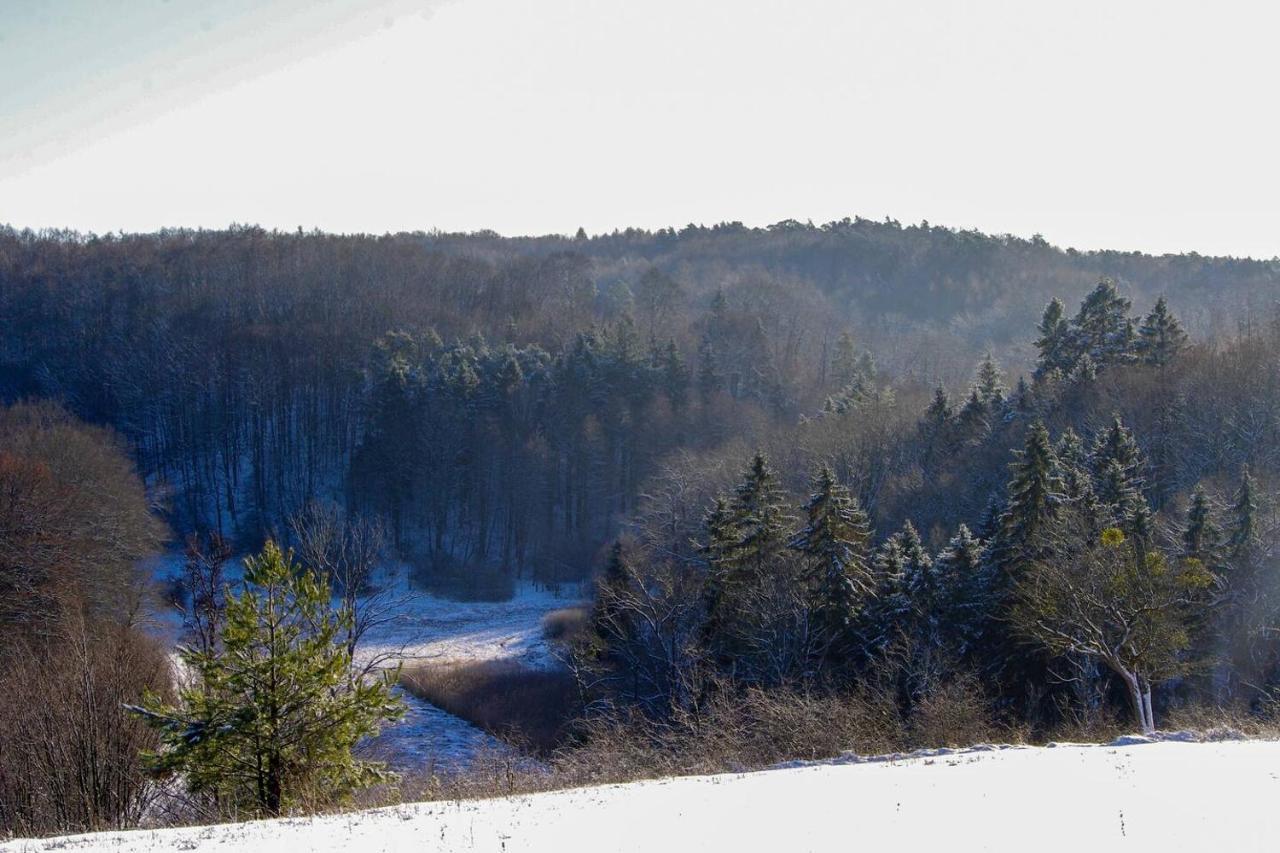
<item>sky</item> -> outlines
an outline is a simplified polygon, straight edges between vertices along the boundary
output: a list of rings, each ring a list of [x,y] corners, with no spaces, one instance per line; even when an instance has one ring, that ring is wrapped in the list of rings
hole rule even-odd
[[[508,236],[738,221],[757,226],[789,218],[822,222],[854,215],[1043,237],[1061,246],[1268,257],[1280,256],[1280,114],[1275,103],[1280,54],[1274,47],[1280,7],[1267,2],[911,0],[80,0],[0,0],[0,221],[19,227],[63,227],[99,233],[254,223],[271,228],[363,232],[493,229]]]

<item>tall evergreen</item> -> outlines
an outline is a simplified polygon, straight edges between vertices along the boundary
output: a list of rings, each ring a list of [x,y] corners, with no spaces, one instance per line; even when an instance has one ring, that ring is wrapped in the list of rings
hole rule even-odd
[[[988,350],[980,364],[976,375],[975,388],[980,398],[990,411],[997,411],[1004,404],[1007,392],[1003,379],[1001,371],[992,354]]]
[[[1228,546],[1231,556],[1236,559],[1247,558],[1258,542],[1257,516],[1258,508],[1255,485],[1248,467],[1244,466],[1242,470],[1241,481],[1234,498],[1230,513],[1228,536]]]
[[[1216,565],[1222,542],[1222,534],[1213,517],[1212,505],[1202,486],[1197,485],[1193,493],[1181,539],[1183,556],[1199,560],[1205,567],[1211,569]]]
[[[935,570],[941,586],[944,635],[957,654],[963,656],[970,651],[987,617],[990,604],[984,568],[982,542],[974,536],[966,525],[962,524],[935,562]]]
[[[841,333],[835,344],[831,360],[831,380],[834,387],[842,389],[853,383],[859,374],[858,355],[854,341],[850,333],[846,331]]]
[[[812,494],[806,506],[807,521],[804,529],[791,540],[790,546],[810,559],[815,592],[816,616],[821,635],[834,651],[847,646],[852,625],[862,603],[874,590],[874,582],[867,564],[867,549],[871,534],[867,517],[847,488],[837,483],[829,467],[823,464],[814,478]]]
[[[1168,309],[1165,298],[1161,296],[1143,322],[1138,332],[1139,339],[1138,350],[1143,361],[1160,367],[1169,363],[1186,347],[1187,337],[1176,317]]]
[[[1088,355],[1096,365],[1107,366],[1125,361],[1132,353],[1134,346],[1134,331],[1128,315],[1132,303],[1118,293],[1115,281],[1104,277],[1095,288],[1085,299],[1072,323],[1073,350],[1080,355]]]
[[[775,555],[784,547],[787,533],[795,519],[787,510],[785,498],[776,476],[762,453],[756,452],[730,504],[730,524],[738,537],[730,556],[731,562],[762,572],[769,558]]]
[[[1038,327],[1039,336],[1035,342],[1038,354],[1035,376],[1039,380],[1055,370],[1066,374],[1073,366],[1073,358],[1070,350],[1069,323],[1065,316],[1065,307],[1060,299],[1055,298],[1046,306]]]
[[[1012,465],[1013,475],[1007,487],[1008,497],[993,546],[992,557],[1002,577],[1011,575],[1031,556],[1035,537],[1043,530],[1045,523],[1056,515],[1063,498],[1063,486],[1058,463],[1048,431],[1042,421],[1036,421],[1028,431],[1024,447]]]

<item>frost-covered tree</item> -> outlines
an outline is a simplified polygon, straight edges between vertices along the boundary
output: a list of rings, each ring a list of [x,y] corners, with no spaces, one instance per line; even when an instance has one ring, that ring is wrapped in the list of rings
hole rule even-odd
[[[1038,327],[1039,336],[1035,342],[1038,353],[1035,378],[1040,379],[1055,371],[1067,374],[1073,367],[1073,355],[1071,351],[1070,326],[1065,316],[1065,307],[1060,299],[1055,298],[1046,306]]]
[[[857,614],[866,600],[874,591],[874,582],[867,561],[867,551],[871,534],[867,517],[847,488],[839,484],[828,466],[823,465],[814,477],[812,494],[806,506],[806,525],[790,542],[789,546],[807,557],[814,598],[814,616],[821,641],[831,652],[840,653],[848,650]]]
[[[1138,351],[1143,361],[1150,364],[1161,366],[1168,364],[1186,347],[1187,337],[1176,317],[1169,311],[1164,297],[1160,296],[1155,304],[1151,312],[1147,315],[1138,331]]]
[[[1002,373],[992,354],[989,350],[984,356],[978,368],[975,380],[975,388],[980,398],[990,411],[998,411],[1004,404],[1007,392]]]
[[[1095,365],[1103,367],[1125,362],[1132,357],[1135,346],[1135,332],[1128,314],[1132,303],[1118,293],[1115,281],[1105,277],[1085,299],[1071,325],[1071,347],[1076,358],[1088,355]]]

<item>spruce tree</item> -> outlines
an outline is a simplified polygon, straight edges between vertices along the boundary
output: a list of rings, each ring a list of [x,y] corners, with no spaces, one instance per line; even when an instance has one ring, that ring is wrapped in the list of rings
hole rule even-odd
[[[1038,326],[1039,336],[1035,343],[1038,353],[1038,357],[1034,377],[1039,380],[1054,371],[1069,372],[1074,364],[1074,356],[1070,351],[1069,324],[1065,316],[1065,307],[1061,300],[1054,298],[1046,307]]]
[[[962,524],[935,562],[935,570],[941,586],[944,636],[960,656],[970,651],[987,617],[990,603],[983,563],[983,543],[970,532],[966,525]]]
[[[975,383],[975,390],[989,411],[994,412],[999,410],[1004,404],[1007,391],[999,368],[989,350],[978,367]]]
[[[1144,362],[1159,366],[1167,365],[1186,347],[1187,336],[1177,319],[1168,309],[1165,299],[1161,296],[1143,322],[1138,332],[1139,339],[1138,348],[1139,353]]]
[[[852,384],[859,374],[858,356],[852,336],[846,331],[841,334],[835,344],[831,360],[831,380],[835,387],[839,389],[845,388]]]
[[[150,759],[158,771],[181,774],[192,791],[212,794],[222,806],[241,812],[276,815],[296,806],[347,799],[354,790],[389,778],[382,765],[357,759],[352,752],[359,741],[375,734],[382,722],[397,719],[403,712],[402,702],[391,693],[395,672],[368,679],[352,678],[352,659],[343,641],[345,625],[354,617],[350,612],[333,610],[329,588],[314,575],[301,569],[271,541],[257,557],[246,559],[242,591],[227,598],[220,648],[201,650],[182,648],[178,652],[193,679],[179,690],[179,702],[172,706],[153,694],[136,710],[160,731],[164,748]]]
[[[804,529],[791,540],[790,546],[810,559],[815,601],[815,614],[821,634],[832,651],[840,652],[847,647],[851,628],[862,603],[873,591],[873,579],[866,561],[871,529],[867,517],[847,488],[839,484],[828,466],[823,465],[814,477],[812,494],[806,506],[807,521]]]
[[[1236,559],[1248,558],[1258,542],[1257,519],[1258,504],[1255,493],[1256,489],[1253,479],[1247,466],[1243,466],[1240,485],[1236,493],[1230,512],[1228,547],[1231,556]]]
[[[994,545],[992,556],[1000,573],[1006,576],[1016,572],[1032,555],[1035,539],[1047,521],[1055,517],[1063,498],[1063,484],[1058,463],[1048,431],[1042,421],[1036,421],[1028,431],[1024,447],[1012,465],[1013,475],[1007,487],[1008,497]]]
[[[730,565],[758,573],[765,571],[768,560],[779,552],[785,544],[786,534],[794,519],[786,509],[785,498],[776,477],[763,454],[756,452],[729,507],[729,522],[737,538],[727,558]]]
[[[1080,355],[1088,355],[1097,366],[1104,367],[1127,360],[1135,350],[1135,336],[1131,320],[1127,315],[1131,305],[1129,300],[1119,295],[1115,282],[1108,278],[1103,278],[1095,288],[1084,300],[1072,324],[1072,349]]]
[[[1216,565],[1221,545],[1222,533],[1214,521],[1212,505],[1202,486],[1197,485],[1193,492],[1182,537],[1182,556],[1198,560],[1204,566],[1211,569]]]

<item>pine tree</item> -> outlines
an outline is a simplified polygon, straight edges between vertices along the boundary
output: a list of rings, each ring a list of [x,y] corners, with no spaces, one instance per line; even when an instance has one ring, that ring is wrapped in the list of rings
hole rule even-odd
[[[971,390],[970,395],[956,417],[956,422],[961,441],[968,442],[978,442],[987,435],[991,427],[992,413],[990,408],[983,399],[978,389],[974,386]]]
[[[1248,558],[1258,542],[1257,519],[1258,507],[1253,479],[1247,466],[1242,467],[1241,483],[1236,493],[1230,513],[1230,522],[1228,538],[1228,550],[1234,559]]]
[[[1115,282],[1108,278],[1103,278],[1095,288],[1085,299],[1072,323],[1072,349],[1081,355],[1088,355],[1096,365],[1103,367],[1122,362],[1131,357],[1135,348],[1134,331],[1128,313],[1132,304],[1129,300],[1119,295]]]
[[[853,621],[862,603],[873,591],[873,580],[866,559],[870,530],[868,519],[848,490],[837,482],[829,467],[823,464],[814,478],[812,494],[806,506],[807,524],[791,541],[789,546],[810,558],[815,590],[815,613],[821,634],[834,652],[847,647]]]
[[[925,413],[924,424],[928,432],[935,435],[943,429],[954,414],[946,390],[940,385],[935,388],[934,396]]]
[[[1147,363],[1159,366],[1167,365],[1186,347],[1187,336],[1177,319],[1168,309],[1165,299],[1161,296],[1143,322],[1138,332],[1139,339],[1138,351],[1142,359]]]
[[[258,556],[246,560],[242,592],[228,597],[220,649],[180,649],[179,654],[194,679],[179,691],[179,704],[169,705],[153,694],[136,710],[160,731],[165,749],[150,758],[158,771],[182,773],[191,791],[212,793],[223,807],[273,816],[300,804],[329,800],[344,801],[354,790],[389,778],[382,765],[356,759],[352,751],[359,741],[376,733],[382,722],[397,719],[403,712],[402,702],[391,693],[395,672],[368,679],[352,678],[352,659],[343,642],[344,628],[353,614],[332,609],[329,589],[313,574],[302,571],[271,541]]]
[[[732,565],[758,573],[765,571],[768,560],[779,552],[785,544],[786,534],[794,519],[786,510],[785,499],[776,477],[763,454],[758,452],[754,456],[729,507],[730,524],[737,537],[727,561]]]
[[[943,589],[932,559],[926,549],[914,525],[908,519],[897,536],[903,560],[902,571],[902,585],[908,601],[912,617],[911,633],[917,641],[935,646],[939,640],[938,633],[939,618],[943,601]]]
[[[1182,535],[1182,553],[1184,557],[1196,559],[1207,568],[1211,568],[1217,564],[1222,535],[1214,520],[1212,506],[1203,488],[1198,484],[1192,495],[1185,526]]]
[[[1007,391],[1000,370],[991,353],[988,350],[979,366],[976,377],[975,389],[988,410],[992,412],[998,411],[1004,404]]]
[[[1047,521],[1055,517],[1063,498],[1063,485],[1058,462],[1047,429],[1041,421],[1036,421],[1028,431],[1024,448],[1012,466],[1013,476],[1008,485],[1008,498],[992,554],[1001,575],[1011,575],[1031,557],[1035,539]]]
[[[674,340],[668,340],[667,346],[662,353],[660,367],[665,391],[674,408],[678,410],[683,408],[688,399],[689,371]]]
[[[966,525],[962,524],[935,562],[935,570],[941,585],[943,605],[943,629],[946,640],[951,644],[958,655],[964,655],[969,652],[988,616],[989,598],[983,566],[983,543],[970,532]]]
[[[831,381],[837,389],[843,389],[852,384],[859,374],[858,356],[852,336],[846,331],[841,334],[835,344],[831,362]]]
[[[1129,522],[1140,503],[1145,504],[1143,496],[1145,462],[1133,434],[1123,423],[1118,415],[1114,415],[1111,424],[1097,435],[1092,452],[1092,462],[1096,479],[1096,490],[1099,500],[1109,508],[1113,523],[1132,536],[1133,531]]]
[[[1074,364],[1073,355],[1070,351],[1069,324],[1065,316],[1065,305],[1055,297],[1046,307],[1038,327],[1040,337],[1034,342],[1038,352],[1038,357],[1034,377],[1039,379],[1056,370],[1065,373],[1069,372]]]

